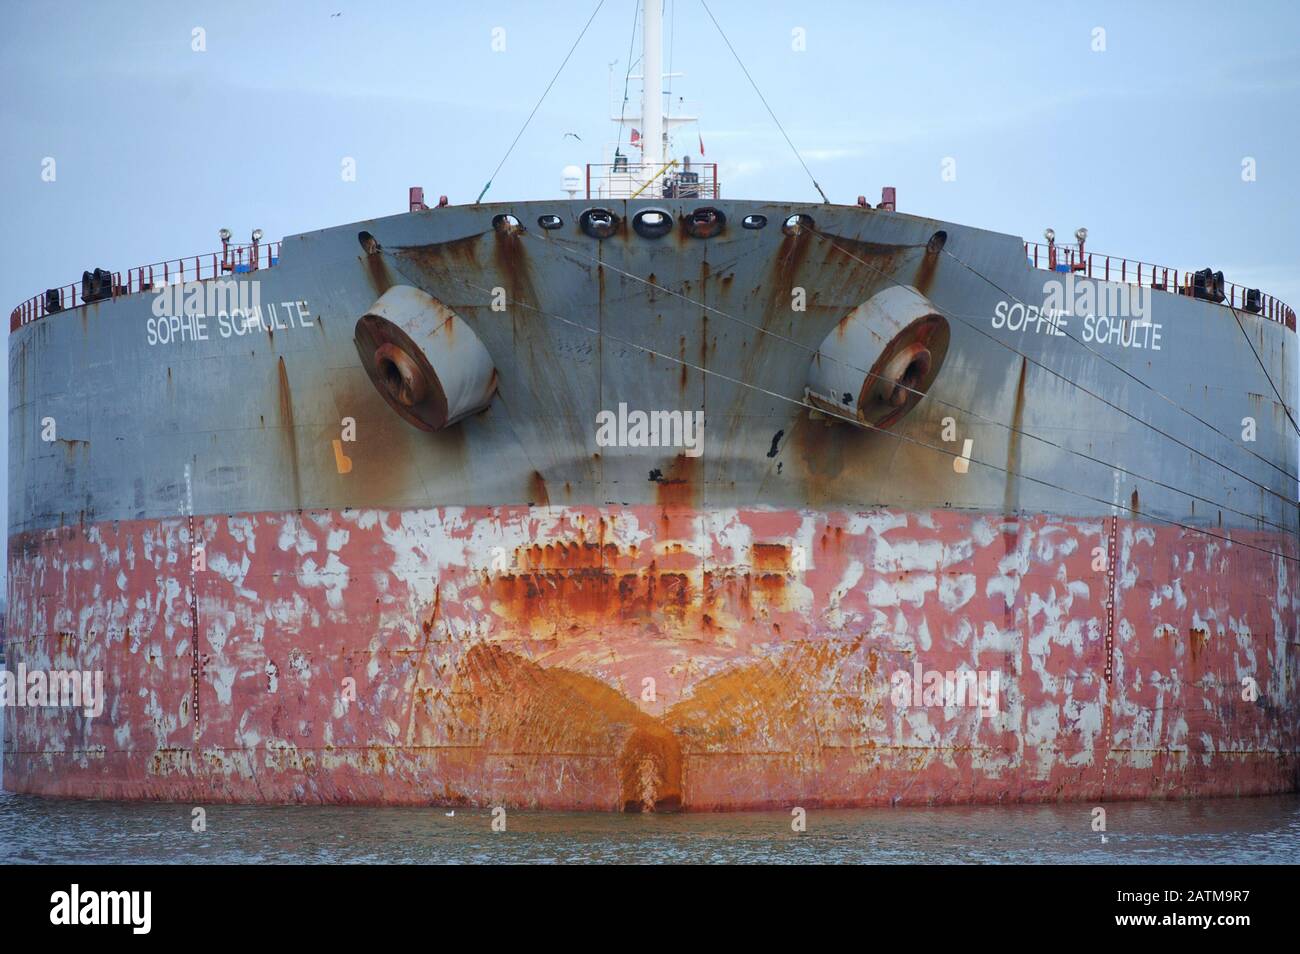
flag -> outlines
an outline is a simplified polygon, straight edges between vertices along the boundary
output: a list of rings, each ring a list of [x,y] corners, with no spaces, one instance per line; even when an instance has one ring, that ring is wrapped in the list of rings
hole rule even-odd
[[[631,131],[630,145],[639,147],[641,138],[640,132],[635,127]]]
[[[699,136],[699,145],[701,157],[705,155],[705,149],[702,138],[702,133]]]

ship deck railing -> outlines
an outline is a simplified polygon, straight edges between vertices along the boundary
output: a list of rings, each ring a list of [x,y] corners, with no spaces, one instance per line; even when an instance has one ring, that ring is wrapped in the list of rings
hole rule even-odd
[[[206,281],[258,271],[278,264],[280,242],[229,246],[225,251],[189,256],[111,273],[109,293],[96,301],[147,292],[174,282]],[[1081,251],[1077,246],[1024,242],[1026,257],[1032,267],[1108,281],[1116,281],[1176,294],[1193,295],[1195,285],[1194,272],[1121,257]],[[87,302],[78,300],[83,283],[75,282],[45,291],[21,303],[11,313],[11,331],[53,313],[73,309]],[[1234,283],[1224,282],[1222,304],[1262,316],[1296,330],[1295,311],[1274,296]],[[588,166],[587,198],[631,197],[616,195],[639,177],[642,185],[654,174],[646,167],[626,164],[610,165]],[[664,185],[662,174],[639,194],[649,197],[717,198],[716,164],[703,164],[690,167],[700,173],[698,179]],[[602,178],[602,169],[608,169],[612,178]],[[51,307],[55,293],[58,306]],[[607,192],[605,186],[619,187]]]
[[[1191,270],[1180,270],[1142,261],[1084,251],[1073,245],[1024,242],[1026,257],[1033,267],[1058,273],[1082,275],[1089,278],[1132,284],[1170,293],[1193,296],[1195,288],[1195,273]],[[1296,317],[1292,308],[1274,296],[1263,293],[1258,289],[1225,282],[1222,290],[1225,298],[1217,304],[1248,312],[1285,325],[1292,330],[1296,330]]]
[[[132,268],[124,272],[112,272],[107,293],[91,301],[114,300],[123,296],[156,291],[169,284],[232,278],[275,266],[279,260],[281,242],[270,242],[241,245],[230,245],[223,251],[185,257]],[[47,290],[18,305],[11,313],[11,331],[51,314],[73,309],[85,304],[83,282],[79,281]],[[57,307],[50,306],[57,292]]]
[[[587,199],[674,198],[697,199],[718,199],[720,194],[716,163],[692,163],[688,168],[678,159],[658,165],[621,162],[586,165],[586,195]]]

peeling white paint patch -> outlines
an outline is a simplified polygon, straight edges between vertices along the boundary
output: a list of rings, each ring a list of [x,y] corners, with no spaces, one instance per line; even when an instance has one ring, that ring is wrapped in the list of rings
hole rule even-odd
[[[936,578],[932,574],[917,573],[909,574],[894,582],[879,577],[872,586],[868,596],[869,603],[873,606],[897,606],[907,602],[919,607],[923,604],[926,593],[937,591],[938,585]]]
[[[325,591],[328,605],[332,610],[343,611],[343,596],[349,582],[349,569],[344,566],[336,553],[330,553],[324,567],[318,568],[314,560],[309,558],[303,564],[298,574],[298,580],[305,587],[322,587]]]
[[[855,588],[862,577],[865,569],[862,563],[856,560],[851,560],[846,567],[840,581],[830,595],[829,602],[832,607],[838,607],[845,596]],[[872,605],[887,605],[885,604],[877,604],[872,600]]]
[[[967,604],[974,596],[976,589],[976,578],[974,574],[945,575],[941,578],[938,593],[941,605],[949,612],[954,612]]]

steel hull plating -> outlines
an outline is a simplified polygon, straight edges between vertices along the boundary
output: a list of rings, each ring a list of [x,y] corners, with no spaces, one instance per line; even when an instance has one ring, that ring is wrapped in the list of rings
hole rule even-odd
[[[23,540],[17,606],[38,616],[55,608],[40,596],[55,586],[77,596],[87,640],[60,635],[23,644],[28,668],[88,667],[109,673],[109,707],[100,719],[17,710],[7,780],[18,791],[135,798],[498,804],[560,808],[678,807],[701,809],[1266,793],[1294,783],[1294,722],[1283,715],[1293,672],[1275,608],[1296,600],[1294,581],[1276,558],[1127,520],[995,519],[940,511],[932,514],[522,507],[224,517],[195,521],[209,569],[197,587],[202,636],[197,721],[192,708],[188,522],[175,520],[34,533]],[[996,705],[900,706],[891,696],[891,675],[922,670],[1000,672]],[[1114,581],[1092,569],[1092,552],[1115,535],[1120,554]],[[1242,676],[1258,678],[1265,706],[1242,701]],[[1282,545],[1264,535],[1246,535],[1242,543]]]
[[[992,323],[999,301],[1041,302],[1043,273],[1027,268],[1017,239],[897,214],[720,202],[730,224],[717,238],[615,236],[599,243],[571,227],[582,205],[559,202],[436,210],[286,239],[281,264],[260,275],[263,300],[284,303],[280,323],[252,332],[149,344],[147,296],[95,304],[21,328],[11,337],[8,668],[102,670],[108,705],[97,719],[66,709],[15,708],[6,721],[5,785],[19,791],[91,797],[421,803],[658,810],[1216,795],[1289,791],[1297,782],[1295,529],[1293,435],[1231,313],[1203,302],[1157,294],[1153,318],[1164,330],[1162,348],[1113,347],[1103,353],[1169,399],[1151,394],[1074,341],[1033,328],[1011,332]],[[849,311],[891,282],[916,288],[951,317],[949,356],[928,395],[886,434],[829,424],[800,405],[811,354]],[[432,435],[393,414],[359,364],[351,328],[380,294],[404,282],[438,297],[481,338],[500,378],[489,409]],[[596,413],[619,406],[704,412],[704,454],[596,444]],[[997,694],[983,705],[896,693],[896,673],[997,673]],[[1284,394],[1295,388],[1294,344],[1287,329],[1244,315],[1251,343]],[[558,211],[570,227],[559,233],[500,234],[489,224],[502,211],[530,223]],[[1233,435],[1247,414],[1257,421],[1256,458],[1189,418],[1183,408]],[[943,433],[946,419],[974,445],[969,472],[958,473]],[[793,210],[817,216],[818,234],[782,235],[778,224]],[[768,229],[749,233],[736,225],[749,212],[768,215]],[[1082,395],[1043,364],[1130,412]],[[948,232],[944,256],[925,249],[937,229]],[[359,248],[359,228],[383,246],[378,255]],[[805,289],[807,310],[791,310],[792,289]]]

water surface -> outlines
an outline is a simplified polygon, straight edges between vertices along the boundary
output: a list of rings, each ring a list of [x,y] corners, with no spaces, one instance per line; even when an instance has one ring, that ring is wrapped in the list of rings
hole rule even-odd
[[[354,863],[622,862],[627,863],[753,862],[1150,864],[1155,863],[1300,863],[1300,796],[1161,802],[1106,803],[1106,838],[1092,830],[1092,804],[807,811],[807,831],[792,832],[789,812],[656,815],[509,811],[504,832],[492,832],[490,811],[461,809],[449,818],[441,808],[206,805],[206,832],[191,831],[191,805],[57,800],[0,792],[0,863]]]

